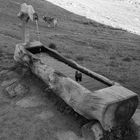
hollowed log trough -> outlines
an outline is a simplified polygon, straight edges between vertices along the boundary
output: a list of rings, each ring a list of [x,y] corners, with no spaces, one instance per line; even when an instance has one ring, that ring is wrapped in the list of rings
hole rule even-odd
[[[64,100],[66,104],[73,108],[73,110],[92,122],[92,120],[96,120],[99,122],[96,126],[100,131],[99,135],[96,132],[97,129],[92,126],[94,134],[97,138],[102,137],[102,130],[110,130],[114,127],[116,127],[125,123],[130,120],[136,109],[138,105],[138,95],[132,91],[124,87],[117,83],[112,81],[105,77],[87,69],[87,68],[81,66],[75,62],[64,57],[56,51],[48,47],[46,47],[39,42],[32,42],[27,45],[21,44],[17,44],[15,50],[14,59],[18,62],[29,67],[34,74],[46,83],[53,92],[58,96]],[[107,85],[107,87],[102,89],[97,90],[92,92],[70,78],[66,76],[61,72],[59,72],[51,67],[47,63],[43,63],[37,55],[39,53],[45,53],[66,64],[77,70],[81,71],[83,73]]]

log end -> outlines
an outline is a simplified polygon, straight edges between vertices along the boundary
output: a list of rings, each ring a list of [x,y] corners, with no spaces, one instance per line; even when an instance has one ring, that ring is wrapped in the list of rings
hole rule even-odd
[[[134,96],[128,99],[122,100],[124,101],[118,101],[120,102],[110,104],[107,108],[105,112],[105,114],[103,119],[104,123],[103,121],[103,126],[105,130],[110,130],[114,127],[117,127],[122,125],[130,120],[134,113],[138,105],[138,97],[136,96]]]

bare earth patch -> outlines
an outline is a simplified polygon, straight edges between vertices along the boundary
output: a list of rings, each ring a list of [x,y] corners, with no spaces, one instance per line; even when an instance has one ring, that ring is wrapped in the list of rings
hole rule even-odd
[[[66,131],[68,132],[64,131],[66,132],[58,132],[57,134],[58,140],[86,140],[83,138],[78,137],[75,133],[71,131]]]
[[[39,114],[35,116],[43,120],[47,120],[53,117],[54,115],[54,113],[50,111],[46,111],[42,112]]]
[[[18,101],[16,104],[17,105],[24,108],[33,107],[42,106],[40,105],[45,105],[45,101],[44,103],[42,100],[35,96],[30,96],[32,97],[26,97]]]

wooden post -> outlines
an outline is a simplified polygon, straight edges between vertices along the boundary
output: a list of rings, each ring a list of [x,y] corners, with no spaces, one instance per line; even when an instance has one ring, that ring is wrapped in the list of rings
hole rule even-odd
[[[21,27],[22,40],[23,43],[27,42],[25,40],[26,28],[26,24],[23,20]]]

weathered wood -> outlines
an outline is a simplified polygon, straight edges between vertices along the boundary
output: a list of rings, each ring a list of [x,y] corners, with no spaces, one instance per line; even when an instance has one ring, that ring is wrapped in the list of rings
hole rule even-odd
[[[80,65],[74,61],[70,59],[68,59],[66,58],[56,51],[48,47],[43,46],[43,44],[38,41],[34,41],[36,42],[31,42],[29,50],[31,48],[37,49],[36,48],[36,46],[39,46],[42,51],[47,53],[54,58],[60,61],[73,68],[91,77],[92,78],[93,78],[107,85],[107,86],[111,86],[115,84],[115,82],[105,77],[104,76],[90,70]],[[31,53],[30,55],[32,55]]]
[[[96,119],[97,120],[101,123],[102,127],[106,130],[110,130],[112,128],[124,123],[124,122],[129,120],[135,111],[137,107],[138,103],[138,98],[137,94],[125,88],[120,85],[115,83],[114,85],[103,89],[92,92],[87,89],[71,79],[70,78],[55,70],[46,64],[41,62],[39,58],[35,55],[25,49],[23,45],[21,44],[20,44],[16,46],[15,55],[14,57],[16,61],[17,61],[29,67],[32,71],[35,74],[47,84],[54,93],[60,97],[70,106],[78,113],[90,120]]]
[[[56,59],[57,59],[62,62],[71,67],[78,70],[83,73],[97,80],[102,82],[107,85],[110,86],[114,85],[114,81],[112,81],[109,79],[101,75],[86,68],[80,65],[74,61],[66,58],[56,51],[50,48],[42,46],[42,50],[43,48],[44,50],[45,51],[50,55]]]

